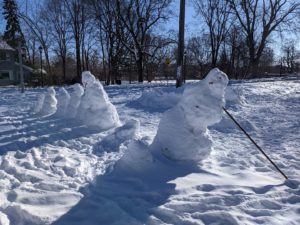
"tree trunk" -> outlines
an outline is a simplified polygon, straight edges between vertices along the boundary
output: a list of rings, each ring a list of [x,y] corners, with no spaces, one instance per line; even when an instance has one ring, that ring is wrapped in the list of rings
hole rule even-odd
[[[79,38],[76,38],[76,61],[77,81],[81,81],[81,58],[80,47],[80,43]]]
[[[140,55],[140,56],[138,60],[137,61],[138,76],[138,82],[142,83],[143,81],[143,62],[141,54]]]
[[[62,65],[63,79],[64,84],[66,81],[66,58],[64,55],[62,58]]]

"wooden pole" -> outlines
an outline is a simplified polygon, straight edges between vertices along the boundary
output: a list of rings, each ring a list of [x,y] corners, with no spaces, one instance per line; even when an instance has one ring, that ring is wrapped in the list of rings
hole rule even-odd
[[[178,87],[182,86],[183,74],[184,70],[183,69],[184,48],[184,34],[185,16],[185,0],[180,0],[180,6],[179,25],[179,32],[178,49],[177,62],[176,81],[176,85],[177,89]]]

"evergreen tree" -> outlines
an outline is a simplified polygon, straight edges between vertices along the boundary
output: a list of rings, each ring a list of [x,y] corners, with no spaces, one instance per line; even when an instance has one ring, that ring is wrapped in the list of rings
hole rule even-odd
[[[18,44],[18,38],[20,38],[21,44],[24,45],[25,41],[23,33],[22,33],[19,21],[18,12],[18,8],[16,3],[15,0],[4,0],[3,3],[3,13],[4,17],[6,20],[6,29],[3,36],[3,40],[4,40],[11,46],[15,48],[17,48]]]

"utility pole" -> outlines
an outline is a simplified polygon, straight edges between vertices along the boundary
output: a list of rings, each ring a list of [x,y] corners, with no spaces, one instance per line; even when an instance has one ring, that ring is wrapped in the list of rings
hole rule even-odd
[[[179,32],[178,49],[177,62],[176,81],[176,86],[177,88],[181,86],[182,86],[183,75],[184,71],[183,67],[184,49],[184,34],[185,16],[185,0],[180,0],[180,6],[179,25]]]
[[[21,93],[24,93],[25,88],[24,87],[24,76],[23,69],[22,58],[22,54],[21,41],[19,38],[18,43],[18,55],[19,59],[20,73],[20,79]]]

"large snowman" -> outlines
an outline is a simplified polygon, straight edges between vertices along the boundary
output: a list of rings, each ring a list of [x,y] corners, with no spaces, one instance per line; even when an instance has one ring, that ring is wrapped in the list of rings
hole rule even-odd
[[[207,157],[211,151],[212,147],[212,140],[207,127],[220,121],[222,117],[222,107],[224,104],[224,97],[225,89],[228,83],[228,79],[227,75],[218,69],[216,68],[209,72],[205,79],[185,89],[181,98],[177,105],[164,113],[158,127],[157,133],[151,148],[151,150],[154,156],[159,157],[164,156],[172,160],[195,161],[199,161]]]

